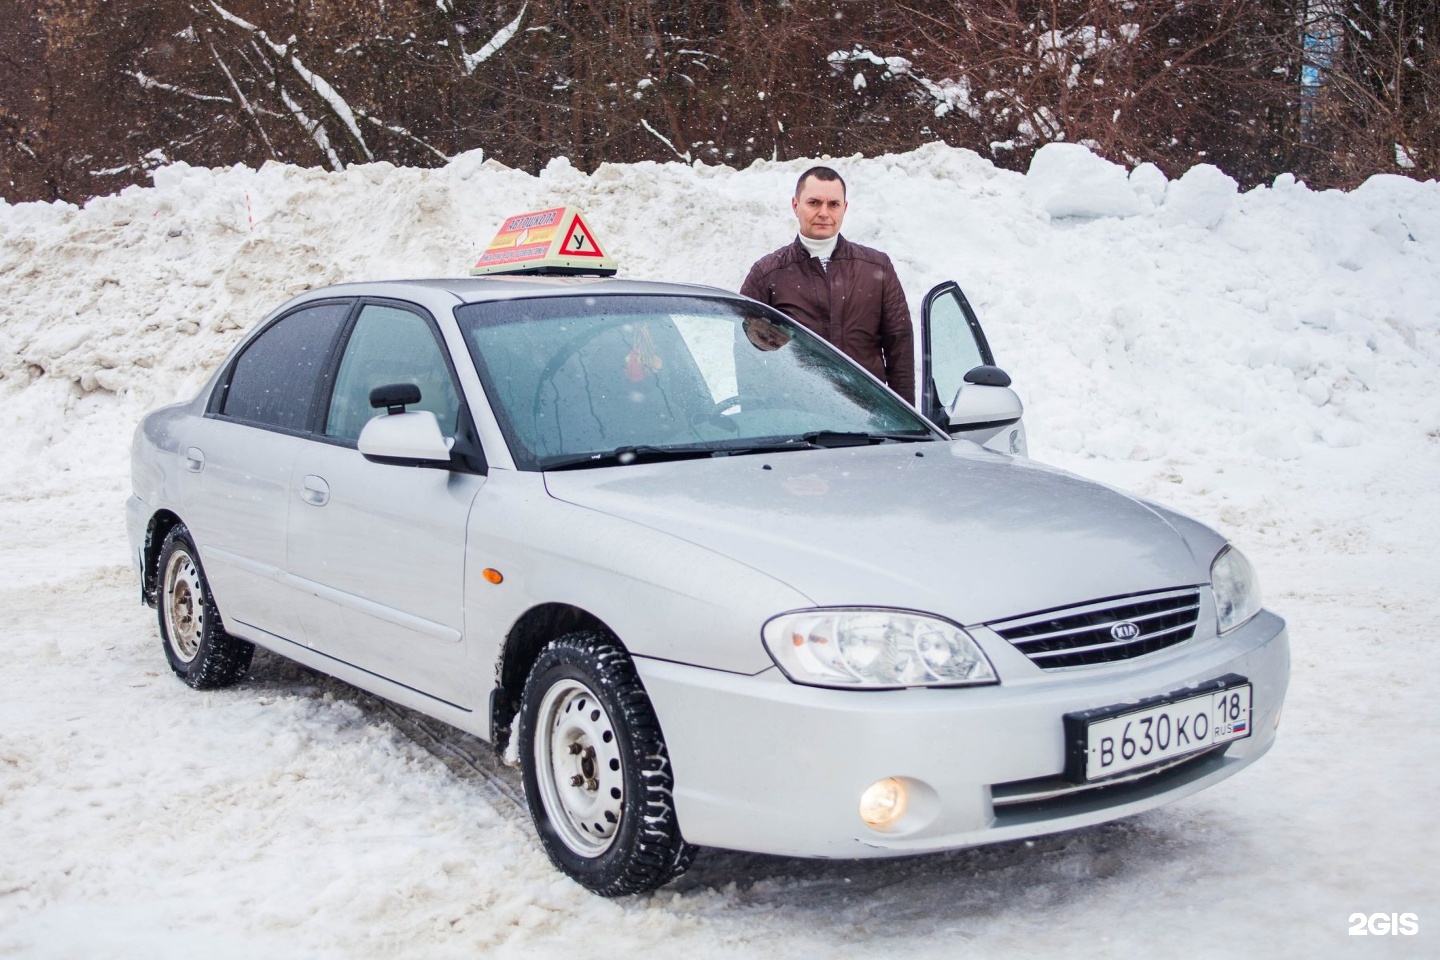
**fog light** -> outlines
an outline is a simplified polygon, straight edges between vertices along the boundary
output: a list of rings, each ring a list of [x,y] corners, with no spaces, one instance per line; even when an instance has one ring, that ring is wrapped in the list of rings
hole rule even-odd
[[[905,814],[909,803],[907,787],[899,779],[891,777],[876,782],[865,790],[860,799],[859,812],[862,820],[872,829],[883,830],[890,828]]]

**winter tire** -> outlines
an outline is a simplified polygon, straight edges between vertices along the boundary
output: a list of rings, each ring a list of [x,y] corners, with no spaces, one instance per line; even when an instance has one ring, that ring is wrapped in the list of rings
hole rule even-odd
[[[626,651],[610,636],[597,632],[579,632],[560,637],[542,650],[526,681],[519,714],[519,744],[527,802],[542,844],[555,865],[578,883],[601,896],[613,897],[650,891],[679,876],[691,863],[695,849],[681,837],[672,800],[673,780],[661,730],[648,697]]]
[[[174,673],[194,689],[212,689],[231,685],[243,677],[251,662],[254,647],[250,643],[230,636],[224,630],[220,615],[214,603],[193,542],[185,527],[178,525],[169,531],[162,544],[158,564],[159,587],[157,605],[159,628],[166,657]]]

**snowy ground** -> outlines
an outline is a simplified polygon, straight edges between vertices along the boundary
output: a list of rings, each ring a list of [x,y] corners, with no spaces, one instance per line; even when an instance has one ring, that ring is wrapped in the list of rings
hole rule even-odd
[[[1351,194],[1314,193],[1288,179],[1243,195],[1209,167],[1168,184],[1153,168],[1131,174],[1073,151],[1048,149],[1027,178],[960,151],[931,146],[899,157],[839,161],[852,193],[846,236],[890,251],[913,300],[943,278],[962,282],[1026,403],[1033,456],[1175,505],[1226,532],[1256,561],[1271,606],[1290,620],[1295,668],[1278,746],[1257,766],[1201,795],[1125,822],[1029,842],[898,861],[826,863],[705,851],[689,876],[654,895],[607,903],[552,870],[518,801],[518,780],[477,741],[268,655],[259,657],[251,680],[229,691],[198,695],[171,677],[127,562],[122,523],[131,430],[146,408],[190,394],[242,332],[292,291],[334,280],[463,273],[508,213],[576,203],[628,276],[738,285],[752,259],[790,238],[787,198],[801,164],[759,165],[745,171],[665,165],[607,166],[587,177],[557,160],[538,179],[466,156],[435,172],[370,165],[335,174],[289,168],[157,171],[156,185],[75,207],[0,205],[0,632],[0,957],[631,957],[645,949],[684,958],[1440,956],[1440,709],[1434,676],[1440,605],[1440,186],[1380,177]],[[1417,936],[1347,937],[1355,912],[1417,913]]]

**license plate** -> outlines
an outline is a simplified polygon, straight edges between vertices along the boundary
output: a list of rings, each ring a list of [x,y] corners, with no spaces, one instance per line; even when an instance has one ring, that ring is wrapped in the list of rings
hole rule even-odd
[[[1231,675],[1209,683],[1207,692],[1184,691],[1135,704],[1119,705],[1065,716],[1071,755],[1066,773],[1077,782],[1100,780],[1251,735],[1252,687],[1244,678]]]

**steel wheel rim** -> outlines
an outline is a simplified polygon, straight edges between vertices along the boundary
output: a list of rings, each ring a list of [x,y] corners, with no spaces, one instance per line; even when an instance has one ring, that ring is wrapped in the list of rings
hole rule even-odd
[[[197,657],[204,628],[204,597],[198,569],[187,552],[178,549],[170,558],[165,573],[164,607],[166,622],[166,636],[172,650],[182,662],[189,663]]]
[[[615,728],[605,708],[591,690],[578,680],[564,679],[548,688],[539,707],[534,746],[536,775],[544,808],[559,839],[573,852],[588,859],[599,856],[612,846],[619,828],[624,800],[623,770]]]

